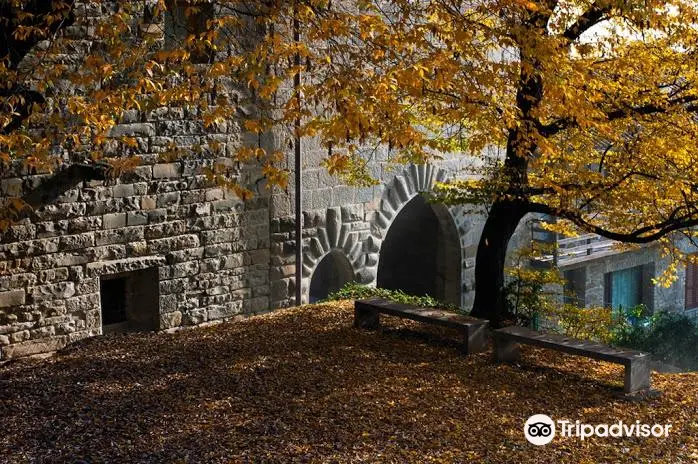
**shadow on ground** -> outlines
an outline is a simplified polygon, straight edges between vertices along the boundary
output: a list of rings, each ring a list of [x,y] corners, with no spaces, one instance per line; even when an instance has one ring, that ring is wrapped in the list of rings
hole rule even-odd
[[[698,457],[698,415],[697,374],[654,375],[655,386],[665,392],[660,398],[633,404],[618,398],[623,372],[615,366],[533,349],[526,350],[520,365],[495,365],[489,353],[462,357],[454,333],[386,317],[386,328],[372,333],[353,329],[349,304],[288,310],[235,323],[169,334],[141,334],[102,337],[82,342],[45,361],[13,363],[0,368],[0,413],[5,431],[0,438],[0,461],[10,462],[472,462],[601,462],[689,462]],[[591,423],[634,422],[673,423],[675,433],[666,439],[592,439],[559,438],[544,448],[527,444],[521,429],[528,416],[539,413]]]

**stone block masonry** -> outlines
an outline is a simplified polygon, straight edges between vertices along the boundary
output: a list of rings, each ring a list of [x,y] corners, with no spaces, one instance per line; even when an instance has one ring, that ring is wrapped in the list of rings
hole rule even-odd
[[[439,164],[415,166],[393,166],[392,171],[386,168],[387,163],[380,159],[368,164],[380,174],[381,185],[368,188],[347,187],[331,177],[319,166],[311,164],[304,171],[304,178],[310,181],[303,189],[303,256],[301,290],[303,304],[312,301],[311,288],[314,278],[318,276],[321,263],[328,259],[340,266],[328,272],[328,276],[342,274],[339,284],[346,282],[346,277],[363,284],[376,285],[384,238],[397,216],[422,192],[429,192],[436,182],[458,175],[440,168]],[[290,306],[296,303],[292,297],[296,288],[294,259],[295,247],[294,218],[288,214],[294,201],[292,191],[290,195],[274,194],[271,201],[270,228],[271,255],[270,262],[271,306],[276,307]],[[472,254],[456,258],[454,265],[461,269],[452,273],[460,278],[448,282],[450,300],[466,304],[472,300],[472,293],[465,290],[472,289],[473,269],[465,264],[474,260],[474,251],[479,235],[474,232],[480,228],[481,217],[464,213],[461,208],[443,208],[443,224],[451,224],[456,232],[453,238],[455,256],[468,249]],[[439,259],[436,255],[427,259]],[[414,228],[423,226],[415,223]],[[343,259],[335,259],[339,254]],[[423,276],[428,279],[434,276]]]
[[[143,164],[114,184],[91,182],[75,187],[75,192],[37,211],[36,217],[16,225],[6,232],[0,242],[0,356],[5,359],[56,350],[79,339],[104,333],[103,282],[156,269],[153,288],[138,287],[151,303],[153,314],[138,317],[154,322],[156,331],[248,315],[294,304],[294,220],[287,209],[277,209],[274,204],[292,203],[292,193],[262,190],[253,199],[243,202],[209,182],[190,162],[185,172],[180,163]],[[349,278],[367,284],[375,284],[382,245],[393,220],[419,192],[427,191],[448,173],[435,166],[413,166],[399,170],[380,187],[372,189],[368,200],[351,195],[337,207],[323,202],[304,211],[303,301],[308,302],[310,282],[323,258],[333,252],[345,256],[352,274]],[[448,221],[454,221],[463,250],[473,249],[478,221],[456,208],[446,213]],[[465,266],[474,256],[462,256],[462,282],[451,282],[456,296],[472,277],[472,267]],[[251,168],[240,175],[258,179],[259,173]],[[344,196],[348,186],[332,187]],[[467,302],[468,295],[463,291],[461,301]],[[199,160],[199,168],[211,161]]]
[[[0,360],[53,351],[82,338],[100,335],[123,318],[135,311],[130,305],[147,300],[146,315],[138,314],[133,326],[152,322],[152,329],[163,330],[247,315],[295,304],[293,296],[299,285],[305,302],[309,301],[310,287],[324,258],[344,266],[343,276],[370,285],[376,285],[382,249],[394,220],[422,192],[429,191],[437,181],[458,176],[455,163],[447,157],[436,165],[408,166],[390,164],[387,149],[381,149],[368,163],[381,185],[360,188],[348,187],[329,175],[320,164],[326,154],[315,139],[304,140],[302,152],[304,171],[302,281],[295,282],[294,254],[296,249],[293,177],[287,189],[265,189],[259,165],[237,166],[230,157],[245,140],[254,140],[271,151],[281,150],[288,154],[285,167],[292,171],[293,161],[286,136],[281,132],[260,138],[242,132],[240,121],[234,119],[206,128],[196,118],[197,108],[173,107],[144,112],[129,110],[112,132],[104,154],[108,156],[139,155],[142,164],[111,182],[89,181],[76,185],[0,235]],[[451,293],[465,305],[472,299],[473,260],[482,217],[468,215],[460,208],[443,209],[439,222],[452,223],[455,233],[452,242],[459,278],[447,280]],[[240,182],[257,193],[255,197],[244,202],[208,181],[201,168],[221,163],[233,170]],[[28,176],[21,170],[0,172],[0,196],[21,196],[40,186],[46,176]],[[112,13],[106,4],[76,3],[90,18]],[[122,146],[118,140],[121,136],[135,137],[136,147]],[[174,147],[185,155],[177,161],[163,155]],[[234,84],[217,90],[233,95],[242,92]],[[90,37],[74,37],[87,43]]]
[[[122,277],[146,270],[155,270],[156,282],[148,295],[156,331],[268,310],[271,290],[269,279],[269,195],[264,191],[246,203],[229,196],[206,178],[201,169],[215,161],[213,156],[178,162],[158,162],[158,155],[144,153],[142,165],[112,182],[91,181],[82,183],[35,211],[33,217],[23,220],[2,234],[0,241],[0,361],[56,350],[82,338],[99,335],[103,332],[102,286],[105,278]],[[168,121],[159,113],[157,122],[116,126],[115,133],[132,133],[166,144],[174,140],[164,134],[190,127],[198,132],[187,135],[204,147],[211,137],[238,145],[239,134],[204,134],[198,125],[182,125],[180,121]],[[41,185],[42,176],[21,176],[6,171],[0,182],[4,196],[22,196]],[[256,166],[238,171],[241,178],[257,179],[260,175]],[[143,146],[157,146],[149,142]]]

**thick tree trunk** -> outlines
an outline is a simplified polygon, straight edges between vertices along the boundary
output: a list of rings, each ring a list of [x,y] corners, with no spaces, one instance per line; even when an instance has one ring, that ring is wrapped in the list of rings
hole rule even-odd
[[[492,327],[499,327],[505,315],[505,303],[503,290],[505,258],[509,242],[517,226],[526,213],[525,204],[500,201],[493,204],[485,223],[478,247],[475,266],[475,302],[471,312],[472,316],[490,320]]]
[[[503,179],[507,181],[508,188],[500,192],[506,200],[496,199],[492,205],[483,229],[477,251],[475,267],[475,300],[471,314],[476,317],[488,319],[492,327],[499,327],[504,319],[506,311],[504,288],[504,271],[507,248],[517,226],[521,220],[529,210],[528,179],[528,159],[537,153],[536,137],[532,137],[540,123],[535,113],[543,97],[543,82],[540,72],[541,66],[538,58],[531,54],[533,50],[530,43],[522,43],[519,48],[521,64],[520,75],[516,97],[516,104],[521,113],[521,119],[518,124],[509,129],[505,158],[501,174]],[[544,38],[550,14],[531,10],[522,23],[523,28],[534,37]]]

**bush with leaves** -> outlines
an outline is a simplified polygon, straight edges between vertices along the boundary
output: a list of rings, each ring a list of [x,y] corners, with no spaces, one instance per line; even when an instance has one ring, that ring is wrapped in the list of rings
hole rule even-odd
[[[352,300],[378,297],[405,304],[409,304],[422,307],[443,309],[458,312],[464,312],[461,308],[456,305],[438,300],[428,295],[422,296],[417,296],[408,294],[401,290],[392,290],[383,288],[371,287],[354,282],[348,282],[339,290],[330,294],[324,301],[331,301],[352,299]]]
[[[506,281],[503,289],[505,298],[507,317],[517,325],[530,326],[541,316],[554,312],[559,305],[559,287],[564,285],[564,279],[556,267],[542,268],[531,267],[532,260],[550,252],[548,245],[534,242],[530,248],[523,248],[517,251],[513,257],[513,263],[505,269]]]
[[[651,315],[634,308],[625,312],[622,323],[613,331],[612,344],[623,347],[635,349],[651,353],[656,360],[685,369],[698,370],[698,326],[690,319],[684,315],[672,312],[659,311]]]
[[[599,341],[607,343],[612,340],[615,329],[620,323],[620,317],[609,308],[597,307],[587,308],[561,301],[560,288],[564,288],[565,280],[557,267],[538,268],[531,266],[532,260],[552,253],[551,244],[535,243],[529,248],[523,248],[514,255],[513,264],[506,268],[507,281],[504,287],[508,316],[516,325],[531,326],[537,329],[539,324],[543,325],[545,330],[558,333],[575,338]]]
[[[614,331],[620,322],[620,317],[610,308],[599,307],[585,308],[572,304],[566,303],[552,308],[546,315],[556,322],[554,331],[573,338],[599,341],[607,344],[613,340]]]

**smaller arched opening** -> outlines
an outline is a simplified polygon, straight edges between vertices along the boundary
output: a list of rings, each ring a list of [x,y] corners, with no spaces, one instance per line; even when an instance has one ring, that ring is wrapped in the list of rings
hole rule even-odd
[[[311,279],[309,294],[309,302],[313,303],[326,298],[329,294],[338,290],[347,283],[354,280],[354,273],[350,262],[341,252],[334,250],[323,257],[316,267]]]

